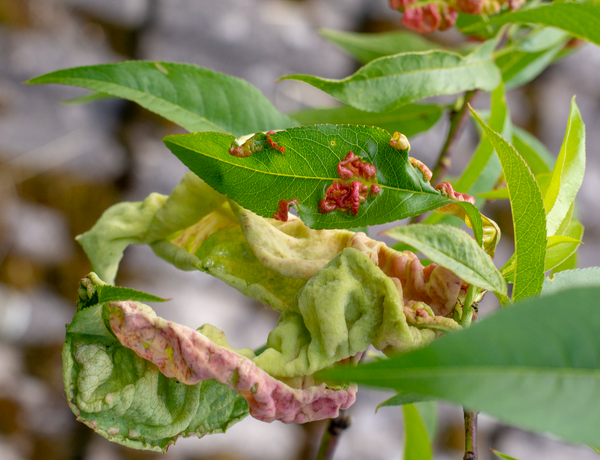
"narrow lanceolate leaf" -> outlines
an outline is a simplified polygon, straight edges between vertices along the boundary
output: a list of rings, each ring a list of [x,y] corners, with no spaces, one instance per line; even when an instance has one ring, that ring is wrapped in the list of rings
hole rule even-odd
[[[425,425],[416,407],[412,404],[403,405],[405,428],[405,441],[404,460],[429,460],[433,458],[433,451]]]
[[[561,291],[574,288],[593,287],[600,287],[600,267],[591,267],[589,268],[568,270],[555,274],[551,277],[544,280],[542,295],[551,295]]]
[[[491,19],[492,24],[519,23],[533,23],[542,24],[559,28],[577,37],[588,40],[600,46],[600,3],[596,0],[591,0],[583,2],[568,2],[547,4],[526,10],[513,12]]]
[[[425,255],[434,262],[452,271],[466,282],[481,288],[506,295],[507,289],[503,276],[495,267],[492,260],[482,248],[470,237],[463,231],[455,227],[444,224],[434,225],[417,224],[396,228],[383,232],[388,236],[410,245]]]
[[[523,159],[514,148],[497,133],[491,129],[479,118],[473,109],[470,110],[489,138],[501,162],[509,193],[513,218],[515,241],[515,261],[516,265],[513,289],[513,301],[537,295],[541,290],[544,277],[544,266],[546,246],[546,220],[541,193],[533,175]]]
[[[242,206],[264,217],[272,217],[277,211],[281,200],[298,200],[296,207],[302,220],[311,228],[352,228],[388,222],[423,213],[456,202],[437,191],[425,180],[422,172],[411,164],[406,150],[396,150],[389,145],[391,137],[386,131],[372,127],[345,125],[317,125],[308,127],[296,128],[271,134],[270,139],[283,153],[270,147],[242,158],[229,154],[234,137],[217,133],[200,133],[165,137],[164,143],[184,164],[216,190],[230,197]],[[319,207],[333,184],[348,184],[357,180],[372,188],[354,214],[350,209],[338,209],[325,212]],[[345,159],[350,151],[363,161],[376,167],[376,175],[370,180],[355,178],[343,181],[339,176],[338,164]],[[380,191],[373,194],[373,186],[378,187]]]
[[[321,29],[320,34],[325,38],[338,45],[364,64],[381,57],[389,56],[401,53],[429,51],[435,49],[449,49],[420,35],[410,32],[404,32],[398,31],[374,34],[370,33],[362,33],[346,32],[328,29]]]
[[[138,61],[80,67],[56,71],[30,80],[27,84],[47,84],[52,83],[83,87],[112,96],[131,100],[192,132],[203,131],[215,131],[224,132],[239,136],[261,131],[281,129],[297,125],[294,121],[277,110],[267,98],[256,88],[244,80],[190,64]]]
[[[582,183],[585,169],[585,128],[578,108],[573,98],[566,132],[560,152],[553,171],[549,187],[544,197],[544,204],[547,215],[547,228],[548,236],[555,235],[559,227],[569,210]]]
[[[515,458],[507,455],[495,450],[491,449],[492,452],[497,456],[505,460],[519,460]]]
[[[435,397],[428,395],[421,395],[417,393],[408,393],[402,392],[377,405],[377,411],[382,407],[397,406],[402,406],[402,405],[428,401],[434,401]]]
[[[445,107],[431,104],[409,104],[392,111],[376,113],[362,111],[348,106],[332,108],[312,109],[297,112],[289,115],[303,125],[330,123],[331,124],[348,124],[374,126],[379,127],[389,132],[399,131],[406,136],[411,137],[418,133],[429,130],[440,119]]]
[[[536,431],[550,432],[573,442],[594,444],[598,442],[598,427],[600,423],[600,319],[598,312],[599,287],[562,292],[542,298],[523,301],[520,308],[507,308],[473,325],[468,329],[448,335],[425,348],[387,360],[356,367],[343,367],[320,373],[322,377],[351,381],[374,386],[394,388],[400,391],[427,394],[482,411],[505,422]]]
[[[549,65],[553,63],[554,59],[563,48],[564,43],[568,40],[566,38],[563,42],[551,48],[535,52],[525,52],[517,49],[503,55],[496,60],[496,63],[502,72],[502,77],[506,88],[511,89],[526,84],[534,79],[544,71]]]
[[[497,87],[501,80],[500,72],[492,61],[492,54],[497,43],[497,40],[489,40],[465,57],[452,52],[436,51],[400,54],[377,59],[364,66],[353,75],[342,80],[325,79],[309,75],[292,75],[281,79],[293,79],[303,81],[360,110],[377,112],[391,110],[412,102],[435,95],[447,95],[478,88],[489,91]]]
[[[549,173],[553,170],[555,160],[552,155],[542,143],[534,136],[528,132],[516,126],[513,126],[513,144],[517,150],[527,163],[529,167],[534,175]]]

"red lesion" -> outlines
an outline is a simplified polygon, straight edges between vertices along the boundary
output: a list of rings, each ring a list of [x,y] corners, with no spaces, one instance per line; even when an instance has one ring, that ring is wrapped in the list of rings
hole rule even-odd
[[[432,177],[432,173],[426,165],[419,160],[416,159],[412,157],[409,157],[410,163],[421,171],[426,181],[430,181]]]
[[[340,181],[335,181],[326,189],[325,198],[319,202],[319,213],[327,213],[337,210],[345,211],[353,215],[357,214],[361,204],[366,202],[367,198],[376,196],[381,190],[377,184],[369,183],[376,180],[376,175],[377,167],[362,160],[352,152],[348,152],[344,160],[340,161],[337,167],[337,171]]]
[[[284,222],[287,222],[289,217],[289,208],[291,204],[298,205],[298,199],[287,200],[283,199],[278,203],[278,211],[273,216],[274,219]]]
[[[475,205],[475,200],[473,196],[467,194],[461,193],[454,191],[452,185],[447,182],[441,182],[436,188],[436,190],[441,191],[442,194],[454,200],[468,202]]]
[[[266,137],[266,139],[270,146],[284,155],[285,155],[285,148],[281,146],[274,141],[273,140],[270,135],[276,133],[276,131],[268,131]]]
[[[234,142],[229,149],[229,153],[234,156],[241,158],[248,157],[255,153],[262,151],[268,146],[284,154],[285,148],[280,145],[272,139],[271,135],[276,133],[276,131],[268,131],[266,134],[262,133],[258,133],[239,146]]]

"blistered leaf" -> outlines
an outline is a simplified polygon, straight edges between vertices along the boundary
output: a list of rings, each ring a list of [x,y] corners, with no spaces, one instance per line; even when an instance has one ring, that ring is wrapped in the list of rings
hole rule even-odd
[[[352,368],[348,367],[322,372],[324,378],[334,378],[432,396],[454,402],[496,417],[504,422],[535,431],[550,432],[572,442],[593,444],[597,442],[597,427],[600,423],[600,411],[595,410],[600,397],[600,355],[597,351],[600,346],[598,303],[600,288],[570,289],[541,298],[525,300],[518,307],[505,309],[457,333],[450,334],[425,348],[386,360]]]
[[[428,130],[439,121],[444,110],[444,106],[428,104],[407,104],[396,110],[376,113],[363,111],[348,106],[318,109],[310,109],[293,113],[289,115],[303,125],[320,124],[328,123],[333,124],[348,124],[374,126],[379,127],[389,132],[399,131],[409,138],[421,132]]]
[[[174,379],[163,376],[155,365],[137,356],[130,350],[121,345],[107,326],[108,322],[102,303],[79,311],[68,328],[63,351],[63,374],[67,401],[78,419],[108,439],[128,447],[165,452],[179,437],[196,436],[223,432],[248,415],[248,407],[244,399],[234,391],[219,383],[211,380],[192,385],[184,385]],[[88,278],[80,291],[86,294],[80,298],[80,304],[84,304],[87,299],[98,298],[94,290],[101,281],[96,278]]]
[[[124,62],[72,68],[54,72],[29,80],[27,84],[47,84],[51,83],[84,87],[112,96],[131,100],[192,132],[203,131],[218,131],[240,136],[256,132],[290,127],[296,124],[293,120],[278,111],[260,91],[244,80],[190,64],[140,61]]]
[[[464,57],[452,52],[438,51],[407,53],[377,59],[365,65],[353,75],[341,80],[326,79],[308,75],[292,75],[281,78],[299,80],[310,84],[349,105],[361,110],[378,112],[395,109],[405,104],[436,95],[447,95],[478,88],[489,91],[497,87],[501,80],[500,72],[492,61],[492,54],[497,43],[497,40],[490,40],[477,48],[470,54]]]

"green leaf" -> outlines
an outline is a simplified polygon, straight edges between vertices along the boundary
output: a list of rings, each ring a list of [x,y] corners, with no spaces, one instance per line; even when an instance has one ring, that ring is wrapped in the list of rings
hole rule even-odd
[[[513,144],[517,150],[527,163],[531,170],[536,175],[551,172],[554,166],[555,160],[553,156],[537,138],[528,132],[516,126],[513,126]]]
[[[591,445],[589,447],[593,449],[596,453],[600,454],[600,448],[595,447]]]
[[[410,164],[408,152],[396,150],[389,145],[390,135],[379,128],[347,125],[318,125],[314,126],[289,129],[271,135],[272,140],[285,149],[285,155],[274,149],[269,148],[245,158],[234,157],[228,153],[234,139],[230,136],[217,133],[201,133],[166,137],[163,142],[183,163],[215,189],[233,199],[243,207],[265,217],[272,217],[277,211],[280,200],[298,199],[298,215],[310,228],[352,228],[388,222],[423,213],[455,202],[434,189],[424,178],[420,170]],[[335,181],[339,181],[337,165],[350,151],[377,167],[377,180],[381,192],[361,205],[355,217],[339,210],[327,213],[320,213],[318,207],[321,200],[325,198],[326,189]]]
[[[427,395],[421,395],[417,393],[410,392],[410,393],[402,392],[394,396],[381,403],[377,407],[377,412],[381,407],[398,406],[402,406],[402,405],[428,401],[435,401],[434,397]]]
[[[425,104],[409,104],[392,111],[377,113],[363,111],[347,106],[342,107],[306,110],[290,114],[291,117],[303,125],[330,123],[331,124],[348,124],[374,126],[379,127],[389,132],[399,131],[407,137],[411,137],[418,133],[429,130],[440,118],[445,108],[444,106]]]
[[[308,75],[292,75],[281,78],[299,80],[310,84],[351,106],[361,110],[377,112],[393,110],[401,106],[430,96],[455,94],[459,92],[478,88],[489,91],[497,87],[501,80],[500,72],[491,59],[497,40],[490,40],[474,50],[471,54],[464,57],[452,52],[435,51],[416,53],[408,53],[377,59],[364,66],[353,75],[342,80],[325,79]]]
[[[554,294],[561,291],[575,288],[596,287],[600,287],[600,267],[589,267],[591,268],[569,270],[558,273],[549,278],[545,278],[541,295],[545,296]]]
[[[433,446],[436,437],[438,424],[438,409],[436,401],[421,401],[413,404],[417,410],[424,425],[430,442]]]
[[[515,458],[507,455],[495,450],[491,449],[490,449],[494,454],[501,458],[505,460],[519,460]]]
[[[455,227],[444,224],[435,225],[415,224],[387,230],[384,234],[414,247],[434,262],[448,269],[468,283],[484,289],[506,295],[507,289],[503,276],[496,268],[487,253],[471,238],[463,231]]]
[[[548,236],[555,235],[571,206],[582,183],[585,169],[585,128],[578,108],[573,97],[567,128],[561,149],[552,174],[552,179],[543,200],[547,215],[547,226]]]
[[[475,196],[491,190],[496,183],[502,171],[500,163],[488,136],[484,133],[478,146],[471,160],[458,181],[455,186],[457,191]],[[506,97],[503,85],[499,85],[492,93],[491,106],[491,112],[489,121],[491,129],[500,132],[510,140],[512,133],[512,125],[510,119],[510,115],[506,101]],[[475,202],[480,206],[484,203],[480,199]]]
[[[521,23],[533,23],[542,24],[559,28],[579,38],[586,39],[600,46],[600,2],[592,0],[583,2],[570,2],[546,4],[531,9],[513,12],[491,19],[492,24]]]
[[[434,49],[443,50],[450,50],[451,49],[440,44],[426,39],[421,35],[410,32],[394,31],[374,34],[366,33],[345,32],[329,29],[321,29],[320,34],[327,39],[338,45],[364,64],[378,58],[402,53],[430,51]],[[455,50],[454,51],[459,52],[462,50]]]
[[[80,105],[98,101],[100,100],[113,99],[114,97],[108,94],[99,92],[93,92],[82,96],[70,99],[64,100],[61,102],[65,105],[71,106],[72,105]]]
[[[388,360],[352,367],[347,366],[322,372],[318,377],[347,380],[363,384],[392,388],[400,391],[431,395],[484,412],[510,424],[537,431],[549,431],[569,441],[580,443],[597,443],[600,412],[597,406],[600,399],[600,316],[597,311],[600,287],[565,291],[547,297],[524,300],[518,308],[506,308],[464,330],[448,335],[426,347]]]
[[[548,49],[560,44],[564,44],[564,41],[569,38],[569,34],[559,29],[552,27],[542,27],[533,31],[524,39],[518,43],[517,48],[525,52],[534,53]]]
[[[433,458],[433,452],[426,428],[416,407],[412,404],[407,404],[403,406],[405,426],[405,441],[404,460],[429,460]]]
[[[502,78],[507,89],[512,89],[530,82],[543,72],[548,66],[554,62],[554,59],[563,48],[564,42],[560,44],[548,49],[531,53],[522,51],[517,49],[507,53],[496,59],[496,63],[502,72]]]
[[[471,108],[473,115],[488,136],[501,161],[509,192],[513,219],[515,239],[515,259],[516,267],[513,288],[513,301],[539,294],[544,278],[544,265],[546,245],[546,222],[542,196],[536,181],[524,160],[512,146],[482,121]]]
[[[279,112],[259,90],[244,80],[190,64],[141,61],[130,61],[117,63],[80,67],[56,71],[30,80],[26,84],[47,84],[52,83],[83,87],[113,96],[133,101],[192,132],[201,131],[216,131],[230,133],[237,137],[255,132],[287,128],[297,124],[289,117]]]

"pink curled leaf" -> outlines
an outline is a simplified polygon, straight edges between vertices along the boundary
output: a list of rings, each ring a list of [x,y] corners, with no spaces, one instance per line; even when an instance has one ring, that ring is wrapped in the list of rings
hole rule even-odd
[[[302,423],[336,417],[341,409],[347,409],[355,402],[357,386],[352,384],[345,389],[332,390],[324,383],[303,389],[295,389],[269,375],[251,360],[225,347],[217,345],[202,334],[190,328],[157,317],[151,309],[131,301],[110,302],[108,309],[111,328],[122,345],[132,350],[139,356],[155,364],[165,376],[175,378],[184,384],[193,385],[203,380],[214,379],[237,391],[248,403],[251,415],[261,421],[270,422],[277,420],[287,423]]]

